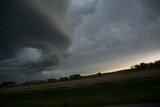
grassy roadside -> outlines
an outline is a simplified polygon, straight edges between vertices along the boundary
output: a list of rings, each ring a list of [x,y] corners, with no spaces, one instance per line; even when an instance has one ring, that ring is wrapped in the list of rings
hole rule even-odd
[[[4,93],[0,93],[0,95],[1,107],[51,107],[49,106],[56,107],[86,107],[92,107],[97,106],[110,105],[130,103],[156,102],[160,102],[160,80],[159,76],[155,77],[146,77],[135,79],[128,79],[117,81],[112,81],[95,84],[89,85],[85,85],[77,87],[71,87],[53,88],[37,90],[26,91],[18,92]]]

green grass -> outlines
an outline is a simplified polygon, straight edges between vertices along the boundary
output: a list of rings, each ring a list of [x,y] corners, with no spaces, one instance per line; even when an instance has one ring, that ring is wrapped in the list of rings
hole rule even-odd
[[[20,92],[0,93],[0,106],[3,107],[55,107],[87,107],[85,106],[90,107],[108,105],[124,104],[137,103],[158,102],[160,101],[160,78],[156,77],[144,77],[146,78],[136,79],[129,79],[112,82],[107,82],[94,85],[90,85],[75,87],[66,87],[60,88],[46,89],[27,91]]]

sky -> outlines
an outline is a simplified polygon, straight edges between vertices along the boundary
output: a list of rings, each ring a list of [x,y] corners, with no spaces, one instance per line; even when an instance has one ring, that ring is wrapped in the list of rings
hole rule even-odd
[[[148,62],[158,60],[160,59],[160,0],[1,0],[0,7],[1,16],[0,19],[1,26],[0,27],[0,82],[12,80],[20,82],[51,78],[57,78],[74,74],[79,74],[83,75],[92,74],[99,72],[109,72],[129,68],[129,66],[143,62]]]

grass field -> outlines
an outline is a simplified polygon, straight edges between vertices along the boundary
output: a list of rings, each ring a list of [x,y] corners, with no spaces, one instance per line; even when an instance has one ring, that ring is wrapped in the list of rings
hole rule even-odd
[[[160,72],[158,71],[149,71],[147,72],[141,72],[127,73],[129,72],[106,74],[105,76],[85,79],[72,81],[62,82],[46,85],[31,86],[26,88],[27,87],[15,87],[8,89],[1,89],[0,92],[0,106],[3,107],[91,107],[100,106],[125,104],[140,103],[145,103],[160,102]],[[56,84],[62,84],[60,85],[54,85]]]

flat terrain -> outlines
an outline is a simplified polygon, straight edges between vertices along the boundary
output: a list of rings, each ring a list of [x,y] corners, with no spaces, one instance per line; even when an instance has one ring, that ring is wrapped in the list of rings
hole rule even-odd
[[[82,79],[78,80],[52,83],[28,86],[21,86],[8,88],[0,89],[0,101],[1,107],[52,107],[87,107],[92,107],[97,106],[106,107],[106,105],[117,105],[126,104],[149,103],[153,103],[160,102],[160,72],[155,70],[140,72],[133,72],[129,70],[128,71],[124,71],[115,73],[105,74],[100,77],[95,77]]]
[[[9,88],[0,89],[0,92],[12,92],[21,91],[34,90],[54,88],[67,87],[76,87],[86,85],[92,85],[105,82],[110,82],[129,79],[136,79],[146,77],[155,77],[160,76],[160,71],[152,70],[154,71],[138,72],[133,72],[129,70],[124,70],[124,71],[109,73],[103,74],[102,76],[98,77],[93,77],[87,78],[76,80],[71,80],[62,82],[58,82],[43,84],[32,85],[26,86],[11,87]]]
[[[108,107],[160,107],[160,103],[144,103],[140,104],[131,104],[123,105],[109,106],[105,106]]]

